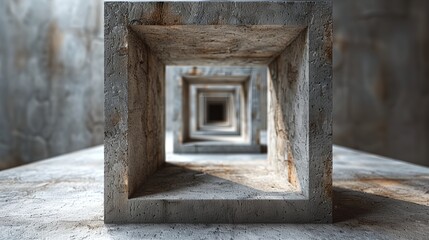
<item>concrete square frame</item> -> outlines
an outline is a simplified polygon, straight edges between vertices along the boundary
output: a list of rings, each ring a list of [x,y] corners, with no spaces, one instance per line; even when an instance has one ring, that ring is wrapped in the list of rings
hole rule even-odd
[[[259,122],[254,116],[257,108],[258,98],[252,99],[255,94],[256,88],[256,78],[255,74],[245,75],[234,74],[225,76],[182,76],[180,84],[176,87],[178,100],[174,107],[175,107],[178,114],[174,135],[174,153],[261,153],[261,148],[258,137]],[[239,88],[240,92],[240,102],[244,104],[240,108],[240,118],[244,120],[240,124],[240,135],[236,137],[234,144],[230,141],[213,141],[209,142],[199,141],[195,141],[195,137],[191,136],[192,130],[192,112],[189,103],[192,98],[192,86],[202,84],[207,86],[216,87],[234,86]],[[212,139],[217,138],[213,135]]]
[[[231,114],[233,94],[231,93],[226,94],[220,94],[217,96],[206,96],[209,94],[203,94],[200,96],[201,102],[203,107],[201,109],[202,111],[200,117],[202,117],[203,121],[201,126],[202,128],[207,127],[213,126],[218,127],[232,127],[232,118]],[[211,112],[214,112],[209,110],[214,108],[213,105],[218,107],[220,106],[222,110],[222,116],[218,119],[214,119],[215,115],[211,116]]]
[[[228,114],[228,124],[226,124],[227,129],[223,129],[227,131],[221,131],[220,133],[230,132],[228,133],[239,135],[240,131],[241,111],[240,104],[241,86],[216,86],[204,85],[202,86],[196,85],[195,102],[193,106],[191,102],[191,106],[193,109],[191,115],[195,118],[196,126],[191,130],[202,131],[207,130],[207,131],[211,130],[210,127],[211,123],[207,121],[207,108],[205,99],[210,96],[221,94],[232,98],[228,100],[231,102],[225,104],[230,104]],[[194,124],[193,122],[190,124]]]
[[[213,128],[219,128],[219,130],[228,131],[237,131],[238,126],[237,122],[240,120],[240,115],[236,109],[240,107],[236,105],[238,100],[239,102],[238,91],[235,89],[228,90],[226,89],[214,89],[198,88],[197,93],[197,108],[198,110],[196,114],[197,122],[198,123],[197,130],[213,130]],[[224,120],[216,122],[217,121],[210,121],[209,114],[209,107],[210,103],[217,103],[222,104],[224,113]]]
[[[105,181],[104,202],[106,223],[145,222],[241,223],[252,222],[309,222],[326,223],[332,221],[332,183],[331,179],[332,165],[332,64],[331,44],[332,32],[331,1],[302,2],[106,2],[105,4]],[[149,176],[162,167],[165,161],[165,66],[177,64],[193,65],[197,63],[239,65],[265,65],[269,66],[268,87],[268,162],[294,186],[300,191],[300,197],[281,197],[273,199],[240,199],[148,200],[132,197]],[[198,41],[210,43],[203,46],[212,47],[223,39],[235,40],[230,42],[222,42],[222,49],[218,48],[206,55],[200,55],[199,49],[193,45],[177,48],[176,44],[184,44],[180,36],[187,33],[198,36]],[[168,37],[174,37],[178,42],[171,41]],[[237,45],[237,39],[246,40]]]

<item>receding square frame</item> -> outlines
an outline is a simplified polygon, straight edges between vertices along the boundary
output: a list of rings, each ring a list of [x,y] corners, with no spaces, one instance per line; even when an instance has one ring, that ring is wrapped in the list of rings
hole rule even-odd
[[[230,113],[232,106],[232,98],[233,98],[232,94],[225,94],[225,96],[211,96],[213,97],[205,96],[201,96],[202,102],[202,112],[200,113],[203,120],[203,124],[201,127],[209,126],[220,127],[232,127],[232,117]]]
[[[191,103],[191,117],[196,119],[191,121],[191,125],[197,125],[191,129],[191,138],[193,129],[195,134],[202,135],[200,134],[235,135],[240,135],[241,130],[240,127],[241,123],[240,104],[241,86],[211,86],[204,85],[200,87],[196,87],[195,98],[195,109],[193,112]],[[216,102],[221,99],[220,103],[224,104],[224,116],[226,117],[224,121],[217,122],[208,120],[208,114],[209,110],[207,105],[211,102]],[[243,121],[247,121],[244,118]]]
[[[187,222],[191,223],[300,222],[326,223],[332,221],[332,95],[331,42],[332,32],[331,1],[306,2],[289,2],[105,2],[105,199],[105,222]],[[268,162],[300,192],[300,197],[291,197],[287,193],[282,197],[270,199],[264,198],[171,200],[138,198],[132,197],[151,175],[163,166],[165,161],[165,99],[165,65],[196,65],[203,64],[254,65],[269,65],[268,94]],[[229,46],[222,45],[226,50],[216,49],[217,55],[202,55],[189,40],[196,41],[207,47],[213,47],[226,36],[232,39]],[[243,41],[241,46],[232,43]]]
[[[261,147],[259,143],[259,121],[255,113],[259,105],[256,74],[242,75],[237,75],[233,75],[199,76],[181,75],[181,82],[175,87],[177,96],[182,96],[175,106],[178,119],[175,126],[174,137],[174,153],[256,153],[261,152]],[[238,119],[242,119],[237,126],[241,129],[232,128],[228,131],[223,132],[223,136],[219,136],[220,131],[208,131],[214,129],[213,126],[209,127],[202,121],[198,122],[199,126],[204,126],[204,129],[198,128],[194,132],[193,125],[195,124],[193,118],[194,116],[191,103],[194,97],[192,95],[196,87],[194,86],[206,86],[206,88],[234,88],[239,91],[237,97],[241,105],[239,109],[240,110]],[[252,73],[253,70],[249,69],[246,73]],[[206,130],[206,132],[200,131],[201,130]]]

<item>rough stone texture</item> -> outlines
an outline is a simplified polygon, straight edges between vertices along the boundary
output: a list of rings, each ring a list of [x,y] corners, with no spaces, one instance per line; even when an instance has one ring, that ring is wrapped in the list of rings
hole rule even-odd
[[[305,173],[309,170],[309,134],[308,130],[310,126],[308,121],[309,117],[309,82],[307,69],[309,64],[307,61],[308,57],[308,51],[307,34],[305,30],[288,48],[269,65],[270,75],[268,79],[268,104],[269,108],[268,115],[268,151],[269,155],[268,159],[278,172],[284,174],[291,184],[300,189],[308,190],[308,177]]]
[[[173,159],[167,159],[169,162],[166,167],[157,172],[145,183],[136,197],[141,197],[145,199],[156,200],[162,199],[169,200],[179,199],[184,200],[215,199],[246,199],[246,200],[270,198],[271,200],[282,199],[286,191],[288,198],[301,199],[305,198],[298,191],[294,191],[293,187],[283,178],[271,173],[274,171],[270,165],[266,164],[266,155],[262,154],[258,155],[251,155],[253,159],[239,160],[241,158],[245,159],[247,157],[244,153],[239,155],[235,154],[227,160],[220,160],[218,155],[204,155],[201,160],[195,161],[195,157],[188,157],[188,159],[177,161]],[[198,184],[198,188],[194,187]]]
[[[198,3],[157,3],[151,2],[127,3],[105,3],[105,53],[106,61],[105,98],[106,131],[105,150],[105,222],[156,222],[160,223],[173,222],[203,223],[212,222],[311,222],[324,223],[332,221],[331,182],[332,155],[331,133],[331,93],[332,63],[331,44],[331,4],[328,0],[315,2],[225,3],[204,2]],[[188,55],[181,52],[181,48],[171,48],[171,40],[161,41],[164,30],[145,29],[145,25],[157,25],[164,26],[187,25],[181,28],[195,29],[195,25],[238,25],[244,26],[257,25],[256,30],[273,25],[300,27],[300,38],[290,34],[289,28],[285,30],[284,48],[294,54],[268,51],[269,57],[259,54],[261,34],[242,34],[256,39],[248,40],[259,51],[248,51],[243,65],[256,65],[262,63],[256,59],[274,59],[275,65],[269,67],[274,81],[282,84],[279,97],[288,90],[283,83],[293,81],[299,82],[295,94],[302,98],[292,98],[293,102],[276,101],[287,118],[270,120],[285,126],[284,131],[288,131],[295,122],[289,120],[296,115],[301,124],[297,127],[307,141],[302,141],[302,137],[292,135],[288,139],[293,147],[297,146],[293,158],[297,177],[293,176],[291,168],[286,169],[290,174],[279,171],[283,178],[292,177],[301,183],[299,188],[283,192],[278,199],[265,198],[245,199],[234,197],[230,199],[202,198],[187,200],[180,197],[172,199],[154,199],[132,195],[137,189],[146,186],[148,175],[155,171],[164,160],[159,152],[164,140],[148,141],[164,135],[164,126],[149,127],[150,119],[163,122],[164,110],[163,101],[159,103],[161,108],[146,112],[146,117],[132,118],[134,100],[145,99],[144,104],[151,104],[147,99],[161,99],[163,94],[161,74],[151,80],[140,76],[145,73],[145,66],[150,75],[152,67],[157,73],[170,61],[165,57],[171,57],[175,64],[181,61],[180,56],[187,63],[193,55],[192,64],[212,64],[213,58],[220,64],[229,60],[236,63],[244,51],[240,47],[222,51],[222,44],[209,44],[210,50],[205,53],[199,48]],[[248,98],[252,100],[252,112],[248,112],[253,120],[259,106],[259,94],[252,79]],[[258,122],[250,126],[250,141],[259,141],[259,127]],[[157,88],[141,88],[131,85],[137,81],[154,81]],[[142,55],[136,47],[134,34],[139,37],[144,47]],[[175,93],[186,101],[188,88],[181,82],[185,90]],[[275,146],[274,151],[281,151],[289,146],[284,140],[282,145]],[[225,37],[240,42],[246,39],[231,34]],[[279,157],[270,155],[270,162],[284,161],[283,156]],[[139,140],[137,136],[148,140],[146,145],[136,144]],[[156,50],[163,49],[163,43],[169,52],[160,54]],[[296,198],[289,193],[296,190],[302,198]],[[187,41],[187,37],[177,36],[176,41]],[[220,31],[215,28],[207,28],[216,35]],[[141,127],[133,128],[139,118]],[[154,163],[142,168],[141,163],[147,165],[149,160]],[[249,45],[243,44],[244,49],[249,49]],[[147,52],[148,57],[139,57]],[[294,104],[301,106],[288,108]],[[179,114],[178,122],[183,122]],[[300,69],[297,75],[294,68]],[[270,35],[273,30],[268,27]],[[134,69],[142,67],[143,71]]]
[[[334,143],[415,163],[429,166],[429,31],[429,1],[415,0],[336,0],[334,4],[334,115]]]
[[[165,68],[147,46],[131,31],[128,35],[128,88],[124,91],[128,91],[128,154],[130,166],[128,170],[129,176],[128,183],[129,191],[129,195],[132,195],[148,176],[153,173],[164,163],[165,157],[165,148],[164,144],[165,132],[165,110],[164,106],[165,98],[164,94],[165,72]],[[109,64],[106,68],[112,68]],[[110,86],[110,83],[105,83]],[[110,39],[105,40],[110,41]]]
[[[103,150],[101,146],[29,165],[0,172],[0,239],[169,239],[339,239],[416,239],[427,240],[429,217],[428,213],[429,205],[429,168],[413,165],[344,148],[334,147],[334,183],[333,197],[334,201],[334,224],[134,224],[120,225],[103,223]],[[232,155],[221,155],[216,157],[223,160],[234,160]],[[171,155],[171,149],[166,158],[182,159],[177,155]],[[252,154],[238,158],[252,160]],[[196,160],[205,158],[193,155]]]
[[[269,65],[268,91],[268,142],[269,162],[276,167],[278,173],[285,176],[289,181],[293,185],[312,201],[316,207],[311,211],[324,213],[331,211],[331,203],[332,129],[332,76],[330,48],[331,48],[330,39],[332,20],[328,14],[317,15],[307,30],[301,32],[299,36]]]
[[[140,186],[149,175],[154,173],[163,163],[165,159],[164,134],[165,129],[164,116],[165,112],[164,107],[164,75],[165,67],[152,53],[150,49],[128,27],[127,12],[127,4],[106,4],[105,37],[106,55],[105,66],[105,151],[106,158],[105,171],[106,182],[105,187],[105,221],[122,221],[127,218],[128,199]],[[123,14],[113,14],[117,11]]]
[[[103,142],[103,45],[103,17],[102,12],[103,4],[101,0],[80,0],[76,1],[48,0],[34,1],[30,0],[14,1],[2,0],[0,6],[0,169],[2,169],[99,144]]]
[[[223,25],[192,25],[170,26],[140,25],[133,28],[163,61],[166,65],[195,65],[198,58],[197,64],[208,64],[219,65],[220,61],[224,65],[251,65],[256,64],[261,65],[265,65],[271,62],[274,56],[280,52],[302,31],[302,27],[275,25],[270,25],[266,26],[262,25],[239,26]]]

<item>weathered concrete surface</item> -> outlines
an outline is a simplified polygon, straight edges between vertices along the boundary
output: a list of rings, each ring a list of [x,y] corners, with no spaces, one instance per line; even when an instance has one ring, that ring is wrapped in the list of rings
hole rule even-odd
[[[165,98],[164,84],[165,80],[165,67],[146,45],[128,27],[127,21],[119,14],[111,14],[116,11],[120,12],[126,9],[126,5],[107,5],[105,30],[105,85],[105,157],[106,161],[105,168],[105,217],[106,221],[122,220],[127,218],[127,199],[138,189],[148,176],[154,173],[165,162],[165,148],[164,144],[165,136],[165,110],[164,106]]]
[[[429,1],[415,0],[335,0],[334,5],[334,113],[334,143],[423,165],[429,166],[429,31]]]
[[[34,1],[30,0],[14,1],[1,0],[0,5],[0,169],[30,162],[103,143],[103,127],[104,123],[103,106],[103,1],[99,0],[80,0],[76,1],[46,0]]]
[[[282,174],[296,187],[304,190],[308,195],[308,178],[307,174],[309,166],[309,148],[308,144],[309,140],[309,131],[310,126],[308,121],[309,117],[309,82],[307,70],[309,64],[307,61],[308,56],[307,35],[304,31],[293,43],[269,65],[268,90],[268,143],[267,141],[269,155],[268,159],[275,168],[278,173]]]
[[[427,239],[429,220],[429,181],[429,169],[393,160],[334,146],[334,224],[328,224],[139,224],[117,225],[103,223],[103,151],[101,146],[33,164],[0,172],[0,239],[85,239],[221,239],[377,239]],[[166,157],[181,160],[181,156],[173,155]],[[195,160],[204,159],[204,156],[193,156]],[[229,159],[233,156],[218,156],[222,159]],[[248,155],[241,158],[251,160],[252,156]]]
[[[329,215],[332,206],[331,197],[332,186],[331,179],[332,154],[331,150],[332,142],[332,89],[331,48],[332,20],[330,15],[325,13],[315,17],[311,24],[269,64],[268,89],[268,161],[276,167],[277,172],[284,176],[295,187],[301,190],[303,194],[309,198],[317,208],[312,209],[314,215],[318,212],[320,217]]]
[[[144,181],[149,176],[162,166],[165,160],[165,148],[164,144],[165,136],[165,97],[164,93],[165,77],[165,67],[149,48],[136,36],[131,31],[128,36],[128,89],[128,116],[119,116],[122,117],[128,117],[128,155],[129,159],[128,178],[128,192],[131,196],[135,191]],[[110,89],[110,84],[106,82],[109,86]]]
[[[146,183],[141,187],[141,191],[132,197],[152,200],[159,199],[171,200],[178,199],[185,200],[212,199],[261,199],[268,198],[273,200],[287,198],[292,198],[290,195],[297,199],[304,199],[304,196],[298,191],[281,176],[277,174],[273,174],[274,170],[270,165],[266,164],[266,154],[253,155],[251,160],[240,160],[240,158],[246,159],[246,154],[240,155],[234,154],[229,160],[220,160],[218,155],[206,155],[204,160],[194,161],[191,156],[188,160],[179,161],[172,159],[167,159],[168,163],[166,167],[160,170],[150,177]]]
[[[189,223],[228,222],[242,223],[247,222],[302,222],[325,223],[332,221],[332,186],[331,173],[332,148],[331,87],[332,73],[331,64],[332,8],[330,0],[313,2],[249,2],[229,3],[207,2],[114,2],[105,4],[105,113],[106,117],[105,142],[105,221],[110,223],[139,222],[185,222]],[[269,66],[273,81],[280,83],[297,82],[299,86],[294,92],[302,98],[290,98],[291,102],[279,101],[268,102],[279,106],[286,118],[279,118],[269,115],[276,124],[285,125],[284,129],[275,128],[275,134],[286,133],[296,121],[288,121],[297,115],[301,125],[297,128],[305,138],[291,134],[288,139],[296,148],[293,167],[285,169],[289,174],[282,173],[286,182],[292,176],[291,184],[299,183],[298,189],[305,199],[289,198],[288,193],[280,199],[199,199],[187,201],[180,198],[171,200],[159,199],[129,198],[161,164],[164,160],[158,152],[164,146],[163,141],[152,140],[164,135],[165,126],[156,123],[152,128],[153,120],[163,123],[164,101],[160,101],[158,110],[150,107],[158,102],[149,100],[163,98],[163,74],[156,74],[151,79],[151,71],[157,73],[169,63],[178,64],[182,59],[185,63],[208,64],[215,60],[218,64],[232,63],[243,65],[269,63],[271,59],[275,64]],[[179,109],[178,126],[175,131],[183,134],[174,137],[176,150],[178,141],[180,150],[185,147],[189,125],[186,120],[189,115],[189,108],[183,107],[189,98],[189,88],[181,79],[175,95],[179,98],[175,106]],[[260,128],[257,116],[259,94],[253,75],[249,73],[250,83],[246,97],[250,100],[251,111],[245,113],[251,121],[248,128],[249,146],[258,145]],[[270,41],[262,42],[261,36],[272,37],[275,32],[279,39],[283,39],[284,48]],[[288,143],[284,141],[278,143],[272,151],[276,152],[288,148]],[[194,25],[218,25],[223,27],[207,27],[208,38],[202,38],[203,28]],[[284,158],[270,155],[270,162],[283,162]],[[147,89],[134,85],[136,81],[148,82]],[[283,48],[295,55],[283,58]],[[279,87],[280,96],[288,91],[288,87]],[[224,45],[224,40],[230,41],[237,46]],[[189,42],[189,38],[196,36],[199,41]],[[140,38],[142,44],[136,44],[136,35]],[[133,109],[136,98],[140,107]],[[238,23],[241,27],[227,27]],[[139,137],[147,140],[142,145]],[[268,51],[260,53],[265,46]],[[301,107],[288,108],[294,104]],[[214,39],[208,39],[213,33]],[[194,44],[193,50],[188,49]],[[295,68],[300,69],[297,74]]]
[[[303,29],[303,27],[275,25],[250,25],[246,26],[228,25],[207,25],[203,26],[199,25],[161,26],[151,25],[137,25],[132,27],[141,38],[145,42],[153,49],[164,63],[168,65],[202,65],[207,64],[220,65],[265,65],[271,62],[273,58],[287,46]]]

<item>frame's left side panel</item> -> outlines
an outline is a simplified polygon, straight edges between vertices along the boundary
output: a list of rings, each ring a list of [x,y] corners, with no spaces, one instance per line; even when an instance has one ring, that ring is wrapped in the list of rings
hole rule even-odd
[[[104,52],[105,78],[104,82],[105,102],[104,106],[105,110],[105,135],[104,144],[105,148],[104,181],[104,209],[105,213],[104,218],[105,222],[117,222],[125,220],[125,212],[128,196],[128,135],[129,131],[128,126],[128,77],[127,68],[128,64],[127,45],[126,39],[128,34],[127,23],[128,8],[126,3],[112,3],[104,4],[105,18],[105,30],[104,34],[105,48]]]

